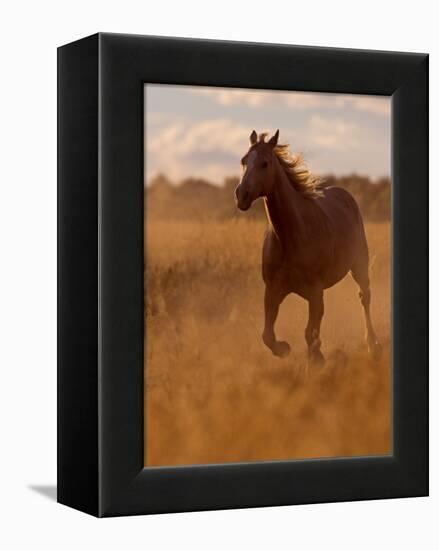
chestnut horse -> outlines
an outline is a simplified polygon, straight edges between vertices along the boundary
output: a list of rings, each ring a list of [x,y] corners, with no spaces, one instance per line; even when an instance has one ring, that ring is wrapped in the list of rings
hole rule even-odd
[[[250,148],[242,159],[243,172],[242,179],[236,189],[237,206],[242,211],[248,210],[256,198],[264,198],[269,227],[263,245],[262,274],[265,285],[265,324],[262,339],[275,356],[284,357],[290,353],[289,343],[275,339],[274,327],[280,304],[289,293],[295,293],[307,300],[309,305],[309,318],[305,333],[310,361],[318,364],[325,362],[321,352],[320,327],[324,311],[324,290],[336,284],[350,271],[360,290],[359,294],[364,311],[367,343],[373,357],[378,358],[381,348],[377,341],[371,320],[370,311],[371,294],[369,280],[369,260],[368,247],[362,218],[356,201],[346,190],[335,187],[322,187],[318,178],[313,177],[304,165],[300,156],[290,154],[288,146],[278,144],[279,129],[269,141],[265,142],[265,133],[258,136],[254,130],[250,136]]]

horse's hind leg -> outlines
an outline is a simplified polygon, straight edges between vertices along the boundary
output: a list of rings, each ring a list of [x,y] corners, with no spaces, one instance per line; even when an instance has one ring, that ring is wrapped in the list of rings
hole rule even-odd
[[[273,283],[268,283],[265,288],[264,304],[265,312],[265,324],[262,337],[264,342],[274,355],[280,357],[286,357],[290,352],[290,347],[288,343],[284,341],[277,341],[274,332],[274,326],[278,313],[280,305],[287,293],[281,286]]]
[[[370,284],[368,270],[368,261],[367,257],[363,260],[357,262],[352,269],[351,272],[354,279],[356,281],[360,288],[359,296],[364,310],[366,330],[366,339],[370,353],[375,360],[379,359],[382,349],[380,344],[378,343],[372,323],[371,319],[370,310],[371,297]]]
[[[309,306],[309,318],[305,333],[305,337],[308,347],[308,353],[309,361],[314,364],[321,365],[323,364],[325,360],[323,355],[320,350],[321,345],[320,334],[320,327],[324,312],[323,289],[318,289],[312,293],[308,300]]]

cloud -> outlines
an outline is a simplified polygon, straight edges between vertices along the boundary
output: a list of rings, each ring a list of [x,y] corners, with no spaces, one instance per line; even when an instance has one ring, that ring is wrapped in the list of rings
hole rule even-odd
[[[333,109],[340,110],[348,108],[354,110],[367,112],[375,115],[390,116],[390,98],[381,96],[359,96],[343,94],[334,94],[310,92],[294,92],[268,91],[219,88],[207,88],[200,87],[191,89],[192,93],[210,98],[217,103],[224,106],[243,105],[252,108],[256,108],[264,106],[286,106],[292,109],[304,111],[320,109]]]
[[[324,117],[320,115],[312,115],[306,134],[306,138],[313,145],[313,149],[319,148],[334,151],[343,151],[357,149],[361,144],[361,132],[359,127],[354,124],[332,117]]]
[[[281,142],[290,142],[293,151],[302,151],[312,171],[319,174],[360,172],[374,177],[388,174],[390,170],[390,113],[391,103],[389,98],[383,97],[295,92],[286,92],[198,87],[166,87],[156,86],[149,89],[145,117],[145,179],[149,180],[161,171],[177,182],[187,177],[206,178],[220,184],[225,176],[240,175],[239,160],[248,148],[248,138],[253,126],[259,133],[267,128],[271,132],[280,127]]]
[[[145,142],[145,180],[148,181],[160,172],[164,173],[172,180],[178,182],[187,177],[205,178],[220,184],[226,176],[240,175],[239,160],[247,149],[250,130],[248,126],[227,118],[216,118],[200,121],[196,121],[181,117],[176,120],[171,117],[162,125],[152,129],[147,119],[147,138]],[[364,125],[345,117],[312,113],[303,121],[300,129],[286,126],[282,128],[281,142],[290,142],[293,151],[303,152],[311,170],[319,174],[334,172],[339,173],[359,172],[378,177],[390,173],[390,133],[376,127]]]
[[[305,109],[311,109],[322,105],[322,94],[318,94],[294,92],[267,91],[218,88],[207,88],[200,87],[196,88],[192,88],[191,92],[195,94],[211,98],[218,103],[225,106],[240,105],[245,105],[250,107],[273,106],[281,104],[294,108]]]
[[[301,150],[305,153],[305,157],[313,171],[320,174],[331,173],[349,173],[353,172],[365,174],[371,177],[379,177],[390,174],[390,161],[391,157],[390,144],[390,127],[385,128],[353,122],[349,119],[337,117],[333,115],[325,116],[318,114],[313,114],[310,118],[300,137]]]
[[[239,172],[239,156],[244,154],[249,135],[248,127],[227,119],[216,118],[199,122],[183,121],[168,125],[150,135],[146,141],[146,172],[145,176],[148,180],[158,172],[164,172],[172,179],[178,181],[189,176],[210,178],[220,183],[224,176]]]
[[[390,98],[385,96],[357,96],[352,95],[348,96],[338,96],[336,101],[341,107],[350,106],[357,110],[379,115],[390,117],[391,105]]]

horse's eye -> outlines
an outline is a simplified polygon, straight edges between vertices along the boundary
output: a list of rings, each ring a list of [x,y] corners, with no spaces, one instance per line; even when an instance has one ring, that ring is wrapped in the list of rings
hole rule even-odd
[[[264,161],[261,163],[261,167],[264,169],[268,167],[268,163],[267,161]]]

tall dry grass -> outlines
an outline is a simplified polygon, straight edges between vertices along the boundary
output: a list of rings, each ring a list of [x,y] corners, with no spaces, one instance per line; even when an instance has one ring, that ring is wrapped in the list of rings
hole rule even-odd
[[[366,224],[371,255],[372,311],[377,334],[385,350],[379,363],[373,363],[365,352],[363,316],[357,288],[350,276],[325,293],[325,314],[322,326],[322,350],[328,359],[325,368],[308,368],[304,332],[307,319],[307,303],[295,295],[289,296],[282,305],[277,324],[277,335],[291,344],[291,356],[279,360],[264,346],[260,337],[263,321],[263,282],[260,274],[261,248],[265,223],[242,218],[222,221],[163,221],[146,215],[145,238],[145,459],[145,465],[173,465],[301,458],[388,454],[391,450],[390,288],[390,223]]]

